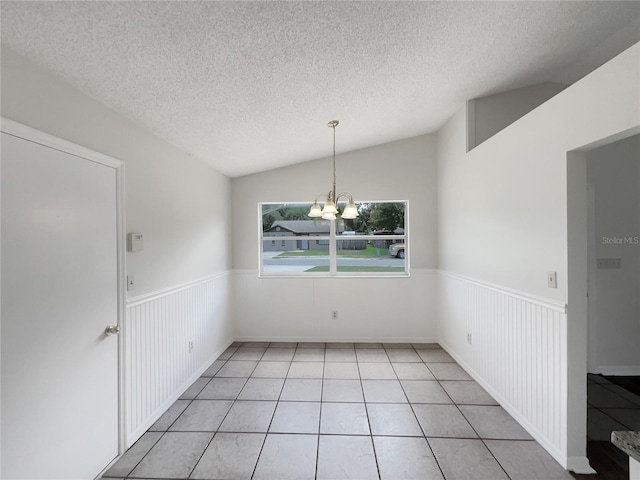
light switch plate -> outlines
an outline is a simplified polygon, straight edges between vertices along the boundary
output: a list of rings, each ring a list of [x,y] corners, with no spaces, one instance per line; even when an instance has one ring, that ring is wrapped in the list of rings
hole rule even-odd
[[[622,269],[621,262],[621,258],[597,258],[597,269]]]
[[[548,272],[548,278],[547,276],[548,282],[548,287],[551,288],[557,288],[557,272]]]

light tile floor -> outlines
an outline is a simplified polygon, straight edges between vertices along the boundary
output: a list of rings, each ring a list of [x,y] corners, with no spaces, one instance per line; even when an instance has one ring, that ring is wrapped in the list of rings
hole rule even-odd
[[[551,456],[436,344],[364,344],[235,342],[211,366],[103,477],[125,479],[270,479],[277,480],[400,479],[547,480],[572,478]]]

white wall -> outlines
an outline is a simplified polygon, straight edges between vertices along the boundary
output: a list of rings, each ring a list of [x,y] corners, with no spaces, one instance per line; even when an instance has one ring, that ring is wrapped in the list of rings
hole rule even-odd
[[[640,123],[639,94],[640,74],[640,46],[636,45],[546,102],[469,152],[465,152],[465,113],[463,108],[438,132],[438,237],[440,270],[461,276],[467,283],[478,282],[485,288],[496,288],[507,296],[528,298],[530,303],[542,302],[549,310],[566,303],[569,297],[568,263],[567,172],[567,152],[638,127]],[[529,413],[515,401],[504,404],[551,452],[563,465],[578,469],[585,466],[586,410],[586,316],[574,314],[570,303],[568,316],[558,316],[563,352],[552,369],[563,374],[560,410],[547,412],[548,418],[529,417]],[[478,364],[480,356],[473,353],[483,345],[466,344],[467,319],[463,311],[451,309],[453,282],[440,281],[439,296],[438,338],[461,362],[478,372],[484,371]],[[483,329],[485,335],[501,335],[491,321],[496,316],[489,303],[480,302],[475,307],[476,328]],[[512,342],[516,345],[523,340],[518,335],[532,335],[537,328],[544,329],[545,322],[528,322],[524,309],[508,309],[509,322],[524,323],[525,329],[516,331]],[[505,373],[512,377],[529,374],[524,366],[536,361],[536,356],[529,356],[520,364],[510,365]],[[480,373],[476,377],[495,393],[506,399],[513,398],[497,384]],[[543,424],[547,421],[563,423],[560,437],[546,436]],[[548,271],[557,271],[558,289],[547,288]],[[552,351],[557,341],[546,336],[542,330],[541,340]],[[553,391],[550,385],[535,388],[536,393]]]
[[[239,178],[232,179],[232,198],[236,308],[236,337],[241,338],[272,338],[367,340],[384,339],[390,341],[435,339],[435,277],[432,270],[437,266],[435,135],[425,135],[343,154],[337,156],[338,191],[349,191],[356,200],[409,200],[410,259],[411,277],[357,279],[335,278],[304,279],[258,278],[258,202],[311,202],[317,194],[330,190],[332,178],[330,158]],[[339,321],[330,321],[330,310],[339,310]],[[337,130],[337,151],[341,133]],[[331,137],[328,131],[328,148]]]
[[[221,250],[230,245],[228,201],[230,193],[230,181],[211,167],[170,145],[126,118],[80,92],[51,74],[3,46],[2,53],[2,115],[8,118],[121,160],[126,163],[126,231],[144,234],[146,248],[143,252],[127,254],[128,273],[133,274],[136,282],[135,289],[129,296],[138,296],[195,280],[230,269],[231,261]]]
[[[154,381],[164,385],[162,377],[170,377],[172,389],[146,388],[134,383],[125,389],[125,405],[145,404],[154,406],[135,426],[127,425],[128,445],[136,439],[131,429],[150,424],[229,343],[233,335],[233,314],[229,291],[231,259],[230,222],[229,212],[230,180],[207,165],[170,145],[123,116],[90,98],[44,69],[3,47],[2,52],[2,116],[110,156],[125,162],[126,231],[144,234],[145,251],[127,254],[127,273],[135,277],[135,289],[128,293],[127,317],[124,323],[124,335],[128,336],[135,320],[131,309],[142,306],[152,311],[164,302],[175,302],[174,316],[152,314],[145,323],[139,325],[136,339],[143,349],[150,345],[168,351],[174,338],[183,339],[171,360],[154,365]],[[222,295],[199,295],[203,284],[214,282]],[[125,357],[124,374],[128,379],[135,374],[130,358]],[[195,355],[188,352],[188,339],[201,338],[195,345]],[[164,330],[162,342],[155,336],[161,323]],[[184,331],[192,334],[187,340]],[[144,356],[145,350],[136,352]]]
[[[637,135],[587,152],[587,182],[594,188],[594,236],[588,239],[594,251],[594,258],[590,259],[589,272],[590,276],[589,301],[590,314],[589,343],[589,364],[591,372],[618,375],[640,375],[640,166],[640,136]],[[621,259],[621,269],[598,269],[596,260],[616,258]]]
[[[470,100],[467,102],[468,140],[467,150],[471,150],[504,128],[517,120],[567,87],[567,85],[550,82],[546,82],[509,91]]]
[[[440,269],[457,273],[563,302],[567,297],[567,279],[566,152],[637,127],[640,116],[637,85],[639,80],[638,53],[640,47],[636,45],[517,121],[468,153],[465,152],[465,109],[458,111],[438,133],[438,240]],[[558,289],[548,289],[546,279],[547,271],[558,271]]]

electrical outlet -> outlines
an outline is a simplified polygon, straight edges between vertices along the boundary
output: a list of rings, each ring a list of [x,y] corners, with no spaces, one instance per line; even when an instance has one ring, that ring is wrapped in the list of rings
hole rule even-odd
[[[333,312],[332,310],[331,316],[332,320],[337,320],[338,318],[338,311],[334,310]]]
[[[189,353],[192,353],[194,349],[194,341],[190,339],[188,343]]]
[[[467,340],[468,344],[472,344],[472,334],[469,332],[467,332]]]

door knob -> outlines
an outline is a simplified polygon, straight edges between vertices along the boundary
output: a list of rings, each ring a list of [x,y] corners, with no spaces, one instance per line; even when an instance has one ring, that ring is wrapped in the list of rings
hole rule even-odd
[[[108,325],[105,329],[105,334],[108,336],[121,333],[120,332],[120,325],[115,325],[111,324],[113,325]]]

